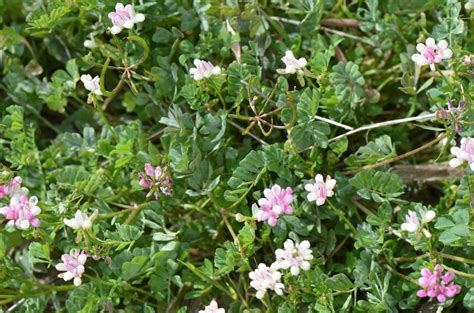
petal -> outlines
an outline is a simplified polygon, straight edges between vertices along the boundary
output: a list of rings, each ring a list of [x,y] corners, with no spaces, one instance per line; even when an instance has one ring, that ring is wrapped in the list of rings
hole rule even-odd
[[[76,277],[73,282],[75,286],[80,286],[82,282],[80,277]]]
[[[304,189],[309,192],[312,192],[314,189],[314,184],[305,184]]]
[[[63,278],[65,281],[69,281],[69,280],[73,279],[73,274],[70,272],[65,272],[63,276]]]
[[[447,59],[452,57],[453,53],[452,50],[448,49],[447,49],[443,51],[441,56],[442,56],[443,59]]]
[[[423,53],[426,48],[426,46],[424,44],[420,43],[418,45],[417,43],[416,49],[418,52]]]
[[[449,162],[449,166],[454,168],[460,166],[463,162],[460,160],[456,158],[452,159]]]
[[[121,32],[122,28],[118,26],[114,26],[110,29],[111,33],[111,34],[115,35]]]
[[[426,46],[430,48],[437,48],[436,43],[434,39],[430,37],[430,39],[429,37],[426,41]]]
[[[447,41],[445,40],[440,40],[437,45],[438,47],[439,48],[445,50],[443,49],[447,49],[448,45]]]
[[[56,270],[61,271],[66,271],[66,268],[64,263],[59,263],[55,266]]]
[[[134,22],[137,23],[143,22],[145,19],[145,15],[140,13],[136,14],[136,15],[134,19]]]

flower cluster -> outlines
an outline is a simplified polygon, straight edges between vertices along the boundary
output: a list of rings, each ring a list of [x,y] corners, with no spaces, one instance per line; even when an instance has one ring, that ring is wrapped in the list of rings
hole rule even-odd
[[[293,199],[292,193],[293,191],[291,187],[284,188],[283,190],[279,185],[275,184],[269,189],[265,189],[263,193],[265,197],[258,200],[258,204],[260,208],[255,214],[258,221],[266,221],[272,227],[276,225],[279,217],[282,213],[287,214],[293,214],[293,209],[291,203]]]
[[[161,193],[167,196],[171,195],[171,190],[173,183],[169,171],[167,167],[163,167],[157,166],[155,169],[150,163],[146,163],[144,167],[144,172],[139,173],[139,183],[142,187],[151,189],[147,196],[148,197],[154,195],[157,200],[160,198]]]
[[[293,276],[297,276],[300,272],[300,270],[307,271],[310,269],[310,265],[309,261],[313,259],[312,252],[310,249],[310,243],[306,240],[300,243],[295,243],[289,239],[284,243],[284,249],[277,249],[275,253],[276,261],[269,267],[263,263],[259,264],[257,269],[256,269],[248,275],[251,280],[250,286],[257,290],[256,296],[259,300],[263,298],[267,290],[273,290],[277,295],[282,295],[285,287],[281,280],[282,273],[281,275],[280,269],[286,269],[290,268],[290,271]]]
[[[218,307],[218,303],[214,300],[212,300],[209,305],[204,308],[204,310],[199,310],[198,313],[225,313],[225,309],[221,308]]]
[[[419,53],[412,55],[412,60],[419,66],[430,65],[431,70],[435,71],[435,64],[441,63],[443,59],[447,59],[452,57],[452,51],[447,48],[448,44],[446,40],[440,40],[437,45],[433,38],[429,38],[426,40],[426,44],[421,43],[417,44],[416,48]]]
[[[121,3],[117,3],[115,7],[115,12],[109,12],[108,16],[111,21],[113,25],[110,31],[114,36],[119,33],[125,28],[130,29],[137,23],[143,22],[145,20],[145,16],[140,13],[136,14],[132,5],[129,4],[125,6]]]
[[[254,271],[249,273],[249,277],[252,281],[251,280],[250,286],[257,290],[256,297],[261,300],[265,295],[267,290],[273,290],[276,294],[281,295],[283,294],[283,290],[285,287],[283,283],[281,283],[281,278],[282,274],[278,270],[276,266],[272,266],[268,267],[264,263],[260,263]]]
[[[214,75],[218,75],[222,72],[219,66],[215,66],[210,62],[205,61],[203,60],[195,59],[194,62],[195,68],[191,68],[189,71],[191,75],[192,75],[194,80],[198,81],[207,78],[209,78]]]
[[[467,138],[462,138],[460,143],[460,147],[453,146],[450,151],[455,157],[448,162],[451,167],[457,167],[466,162],[467,162],[471,169],[474,170],[474,138],[470,137],[465,137]]]
[[[72,279],[75,286],[79,286],[82,282],[81,277],[85,270],[84,263],[85,265],[88,255],[84,252],[80,251],[77,249],[72,249],[69,254],[63,254],[61,258],[63,262],[56,265],[56,269],[59,271],[65,271],[57,276],[64,279],[64,281],[68,281]]]
[[[419,209],[419,213],[421,220],[418,217],[417,213],[413,211],[409,210],[408,213],[405,217],[405,222],[401,224],[401,230],[409,232],[416,233],[420,231],[428,238],[430,238],[431,234],[424,226],[430,222],[436,217],[436,213],[431,210],[426,211],[423,209]]]
[[[453,272],[449,271],[443,275],[442,270],[442,265],[437,264],[432,272],[427,268],[421,269],[421,277],[418,281],[420,285],[423,289],[416,292],[417,296],[422,298],[424,297],[428,297],[431,299],[436,298],[438,302],[443,303],[449,298],[453,297],[461,291],[461,287],[454,283],[455,275]]]
[[[41,213],[41,209],[37,206],[38,200],[36,196],[28,197],[28,189],[21,186],[22,181],[21,177],[17,176],[8,183],[0,186],[0,199],[6,196],[10,197],[9,205],[0,208],[0,214],[4,216],[7,221],[7,227],[15,227],[21,230],[27,230],[30,226],[39,227],[41,223],[39,219],[35,217]]]
[[[333,190],[336,184],[336,180],[331,178],[331,176],[327,176],[325,182],[322,174],[317,174],[315,178],[315,182],[310,184],[305,184],[305,190],[309,192],[307,196],[308,201],[315,201],[317,206],[323,205],[328,197],[332,197],[334,194]]]
[[[310,269],[310,263],[309,261],[313,259],[312,251],[311,250],[309,241],[305,240],[300,243],[294,243],[291,239],[287,239],[284,244],[284,249],[277,249],[275,252],[276,261],[272,265],[279,269],[286,269],[290,268],[290,271],[293,276],[297,276],[300,272],[300,270],[307,271]]]

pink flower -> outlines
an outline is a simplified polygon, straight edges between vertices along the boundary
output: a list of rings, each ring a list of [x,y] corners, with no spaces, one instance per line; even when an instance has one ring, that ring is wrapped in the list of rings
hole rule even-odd
[[[191,68],[189,71],[191,75],[192,75],[194,80],[198,81],[207,78],[211,77],[213,75],[218,75],[222,72],[219,66],[215,66],[210,62],[205,61],[203,60],[195,59],[194,62],[195,68]]]
[[[427,268],[421,269],[421,277],[418,281],[420,285],[423,289],[416,292],[417,296],[423,298],[423,297],[436,298],[439,303],[445,302],[447,298],[452,298],[461,291],[461,287],[455,284],[454,285],[455,274],[450,271],[443,275],[441,265],[437,264],[432,272]]]
[[[167,167],[163,167],[157,166],[155,169],[150,163],[146,163],[144,167],[144,172],[139,173],[139,185],[145,188],[150,188],[150,191],[147,195],[147,197],[154,194],[157,201],[160,197],[160,193],[161,193],[167,196],[171,195],[171,190],[173,183],[169,171]]]
[[[271,189],[265,189],[264,194],[265,198],[258,199],[258,205],[260,206],[260,210],[257,211],[255,215],[258,221],[266,221],[272,227],[276,225],[278,219],[280,214],[292,214],[294,209],[292,208],[291,203],[293,199],[292,192],[292,187],[287,187],[286,189],[282,189],[278,184],[271,186]]]
[[[85,265],[88,255],[84,252],[82,252],[77,249],[71,249],[69,254],[63,254],[61,258],[63,262],[56,265],[56,269],[59,271],[66,271],[58,275],[58,277],[63,278],[65,282],[73,279],[74,286],[79,286],[82,282],[81,277],[85,270],[84,263]]]
[[[124,7],[124,5],[118,2],[115,7],[115,12],[111,12],[107,15],[112,22],[113,26],[111,29],[111,33],[115,35],[121,32],[123,28],[130,29],[134,26],[135,23],[139,23],[145,21],[145,16],[140,13],[136,14],[132,5],[129,4]]]
[[[263,298],[267,290],[273,290],[276,294],[281,295],[283,294],[284,285],[281,281],[281,274],[275,266],[268,267],[264,264],[260,263],[254,271],[249,273],[249,278],[251,279],[250,286],[257,290],[256,296],[259,300]]]
[[[25,195],[29,192],[26,188],[21,188],[22,178],[19,176],[16,177],[11,180],[11,181],[6,184],[2,185],[0,185],[0,199],[6,196],[12,197],[16,194]]]
[[[281,60],[285,63],[286,67],[285,69],[277,69],[277,73],[282,74],[293,74],[298,73],[296,74],[300,75],[304,74],[302,69],[307,65],[307,60],[304,58],[296,59],[292,51],[288,50],[289,51],[286,51],[285,55]]]
[[[431,70],[435,70],[435,64],[441,63],[443,59],[447,59],[451,58],[452,54],[451,50],[447,48],[448,44],[446,40],[441,40],[437,45],[433,38],[428,38],[426,41],[426,45],[421,43],[417,44],[416,48],[419,53],[412,55],[412,60],[419,66],[430,65]]]
[[[91,77],[93,76],[86,74],[88,75],[81,75],[81,80],[84,85],[85,89],[96,95],[102,95],[102,93],[100,89],[100,78],[98,75],[93,78]]]
[[[0,214],[5,216],[8,221],[6,226],[12,227],[16,227],[17,229],[24,230],[28,229],[31,226],[35,227],[39,227],[41,223],[39,219],[35,216],[41,212],[41,210],[37,205],[38,201],[37,197],[33,196],[29,198],[25,195],[21,195],[17,194],[17,196],[12,197],[8,206],[0,208]]]
[[[279,269],[286,269],[290,268],[290,271],[293,276],[297,276],[300,272],[300,270],[307,271],[310,269],[310,263],[309,261],[313,259],[312,251],[311,250],[309,241],[305,240],[300,243],[294,243],[291,239],[287,239],[284,244],[284,249],[278,249],[275,251],[276,261],[271,265]]]
[[[336,180],[331,178],[331,176],[327,175],[326,182],[321,174],[317,174],[315,178],[315,183],[311,184],[306,184],[304,189],[310,193],[307,196],[308,201],[316,201],[316,205],[319,206],[323,205],[328,197],[332,197],[334,194],[333,190],[336,184]]]
[[[467,162],[471,169],[474,170],[474,138],[470,137],[466,138],[462,138],[460,147],[453,146],[450,151],[455,157],[448,162],[451,167],[459,167],[462,163]]]

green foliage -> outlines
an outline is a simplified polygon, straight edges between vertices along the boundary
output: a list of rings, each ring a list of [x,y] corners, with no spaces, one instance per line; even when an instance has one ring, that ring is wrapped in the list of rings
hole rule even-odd
[[[358,195],[363,198],[369,200],[371,199],[377,202],[392,201],[396,201],[399,196],[403,194],[403,183],[399,176],[386,172],[371,170],[364,170],[357,174],[349,180],[350,184],[356,189]]]

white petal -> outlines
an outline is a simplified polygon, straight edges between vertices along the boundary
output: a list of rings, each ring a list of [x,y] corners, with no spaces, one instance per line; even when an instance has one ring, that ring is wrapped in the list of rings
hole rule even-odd
[[[145,19],[145,15],[140,13],[136,14],[136,15],[134,19],[134,22],[137,23],[143,22]]]
[[[456,158],[452,159],[449,162],[449,166],[454,168],[460,166],[463,162],[460,160]]]
[[[75,286],[80,286],[82,282],[80,277],[76,277],[73,282]]]
[[[66,271],[66,268],[64,263],[59,263],[55,266],[56,270],[61,271]]]
[[[65,272],[63,276],[63,278],[65,281],[69,281],[69,280],[73,279],[73,274],[70,272]]]
[[[430,37],[430,39],[429,37],[426,41],[426,46],[432,48],[436,48],[436,43],[434,39]]]
[[[118,26],[114,26],[110,29],[111,33],[111,34],[115,35],[121,32],[122,28]]]

